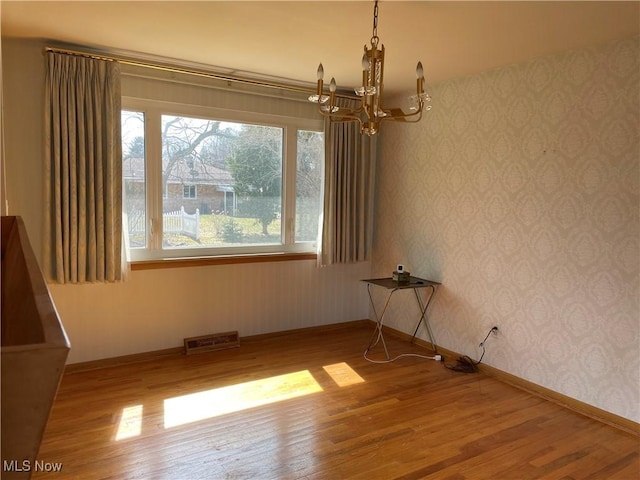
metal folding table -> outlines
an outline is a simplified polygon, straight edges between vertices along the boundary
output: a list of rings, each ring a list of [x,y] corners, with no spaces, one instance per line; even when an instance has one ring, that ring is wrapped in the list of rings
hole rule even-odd
[[[396,291],[410,289],[414,292],[420,311],[420,317],[414,331],[411,342],[414,342],[416,336],[421,323],[425,328],[434,353],[438,353],[433,333],[428,320],[427,310],[435,294],[437,289],[441,284],[433,281],[411,276],[408,282],[399,282],[394,280],[390,277],[386,278],[366,279],[362,281],[367,283],[369,298],[376,319],[376,329],[366,350],[364,355],[377,343],[377,339],[381,339],[387,359],[389,359],[388,351],[382,333],[384,318],[392,296]],[[387,297],[380,315],[376,309],[371,290],[372,285],[378,286],[388,291]],[[425,302],[417,291],[424,288],[431,289]]]

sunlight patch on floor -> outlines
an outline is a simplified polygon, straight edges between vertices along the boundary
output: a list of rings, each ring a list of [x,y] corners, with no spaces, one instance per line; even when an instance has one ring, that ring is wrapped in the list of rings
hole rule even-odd
[[[139,436],[141,433],[143,413],[143,405],[132,406],[123,408],[115,438],[116,441]]]
[[[338,386],[342,387],[366,382],[365,380],[354,371],[347,363],[343,362],[325,366],[322,368],[328,373]]]
[[[169,428],[247,409],[274,403],[319,392],[323,390],[308,370],[305,370],[268,378],[171,398],[164,400],[164,428]]]

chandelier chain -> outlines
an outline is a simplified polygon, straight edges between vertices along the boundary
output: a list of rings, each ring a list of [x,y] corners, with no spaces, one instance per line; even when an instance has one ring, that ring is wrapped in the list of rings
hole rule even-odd
[[[375,0],[374,8],[374,12],[373,25],[371,42],[372,46],[377,47],[379,41],[379,37],[377,35],[378,12],[378,0]]]

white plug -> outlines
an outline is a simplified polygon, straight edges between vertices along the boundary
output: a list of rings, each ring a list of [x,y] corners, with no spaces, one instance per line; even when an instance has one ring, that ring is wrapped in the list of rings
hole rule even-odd
[[[437,361],[442,361],[442,356],[438,354],[434,356],[434,360]]]

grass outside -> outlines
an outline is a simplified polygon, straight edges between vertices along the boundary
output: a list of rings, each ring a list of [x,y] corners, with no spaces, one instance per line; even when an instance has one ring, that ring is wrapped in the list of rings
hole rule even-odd
[[[263,235],[262,230],[262,224],[254,218],[241,218],[220,214],[200,214],[200,237],[199,241],[185,235],[177,234],[165,234],[163,240],[163,244],[165,248],[178,247],[226,246],[248,244],[275,244],[281,241],[280,234],[281,228],[280,219],[276,219],[268,225],[268,235]]]

